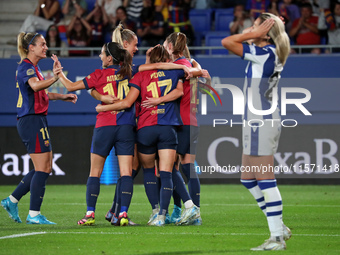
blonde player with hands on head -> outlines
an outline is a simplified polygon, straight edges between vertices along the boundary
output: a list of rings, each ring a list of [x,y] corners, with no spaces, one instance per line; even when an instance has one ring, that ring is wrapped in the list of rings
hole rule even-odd
[[[285,30],[284,24],[280,18],[269,13],[262,13],[255,21],[253,26],[244,33],[230,36],[223,39],[222,44],[225,48],[231,51],[245,60],[249,61],[246,70],[246,78],[244,86],[244,91],[246,95],[252,89],[252,99],[255,109],[260,110],[267,110],[272,108],[272,98],[274,93],[277,93],[277,87],[281,72],[289,54],[290,50],[289,38]],[[253,195],[262,211],[266,215],[269,228],[271,234],[270,238],[261,245],[251,250],[282,250],[286,249],[286,245],[285,241],[291,237],[291,231],[282,223],[282,199],[279,191],[277,187],[275,176],[273,171],[274,161],[274,154],[277,150],[281,127],[277,122],[266,122],[262,125],[263,121],[256,123],[252,120],[252,127],[248,126],[243,127],[243,144],[242,169],[257,167],[259,171],[243,171],[241,174],[241,182]],[[279,110],[276,105],[274,113],[267,115],[254,115],[247,106],[243,117],[246,122],[253,119],[263,120],[266,119],[280,119]],[[262,166],[267,166],[270,171],[263,171]],[[242,43],[246,41],[251,44]]]

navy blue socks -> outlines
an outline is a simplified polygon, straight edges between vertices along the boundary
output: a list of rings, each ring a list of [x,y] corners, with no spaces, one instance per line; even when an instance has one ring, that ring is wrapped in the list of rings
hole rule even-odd
[[[200,207],[200,182],[197,174],[195,170],[195,167],[193,163],[188,163],[190,164],[183,164],[182,166],[182,170],[188,181],[188,187],[190,196],[194,204],[198,207]]]
[[[87,211],[95,211],[96,204],[100,191],[100,178],[96,177],[88,177],[86,195]]]
[[[130,176],[123,176],[119,179],[121,179],[121,208],[120,212],[127,212],[131,201],[133,190],[133,178]]]
[[[31,194],[30,201],[30,210],[33,211],[40,211],[40,209],[43,199],[45,191],[45,187],[48,176],[49,178],[49,173],[47,173],[39,171],[35,171],[31,180],[30,189]]]
[[[173,168],[172,175],[172,179],[174,188],[180,197],[183,201],[184,204],[186,201],[191,200],[190,196],[185,185],[185,183],[182,176],[180,172],[176,170],[175,165]]]
[[[25,175],[18,185],[14,191],[11,195],[19,201],[20,199],[30,191],[30,187],[32,178],[35,172],[35,170],[34,169],[29,172],[29,173]]]
[[[144,176],[144,185],[146,194],[150,203],[152,207],[152,209],[156,209],[158,207],[159,195],[159,191],[157,178],[155,175],[155,168],[144,168],[143,172]]]
[[[159,215],[163,215],[165,216],[168,210],[169,205],[171,198],[173,189],[172,174],[173,173],[162,171],[160,171],[161,184],[160,197],[160,210]]]

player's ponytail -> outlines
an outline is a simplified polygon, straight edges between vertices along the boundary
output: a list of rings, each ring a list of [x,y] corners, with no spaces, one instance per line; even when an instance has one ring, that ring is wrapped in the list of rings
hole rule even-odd
[[[128,29],[124,29],[124,28],[122,24],[123,23],[119,23],[119,24],[115,29],[112,34],[112,42],[115,42],[121,44],[123,47],[124,45],[124,41],[126,41],[129,43],[136,37],[137,37],[135,33],[132,31]]]
[[[167,43],[169,44],[171,43],[173,47],[173,52],[171,53],[175,56],[182,55],[185,50],[185,49],[187,46],[187,39],[186,35],[180,32],[175,32],[171,34],[166,38]]]
[[[118,43],[114,42],[110,42],[110,43],[105,44],[105,52],[106,56],[111,56],[112,58],[113,64],[120,65],[120,71],[117,73],[123,77],[127,77],[131,78],[132,74],[132,57],[130,53],[126,50],[123,47],[123,46]]]
[[[112,34],[112,42],[115,42],[120,44],[123,45],[122,36],[121,34],[123,30],[123,27],[122,23],[119,23],[119,24],[115,29]]]
[[[131,78],[132,74],[132,57],[130,53],[127,50],[123,49],[122,48],[121,55],[121,68],[119,72],[117,73],[124,77],[128,77]]]
[[[21,59],[19,63],[20,64],[23,60],[23,59],[27,58],[27,56],[29,52],[29,45],[35,45],[38,37],[42,35],[41,34],[33,33],[28,33],[22,32],[18,34],[17,39],[17,47],[18,53]]]
[[[150,55],[150,63],[154,63],[167,62],[170,58],[170,56],[168,52],[164,47],[163,45],[157,45],[151,50]]]
[[[272,28],[269,30],[268,35],[269,36],[272,43],[275,44],[276,48],[276,53],[282,65],[284,65],[290,53],[290,43],[289,38],[286,32],[285,33],[285,28],[284,24],[280,18],[270,13],[263,13],[260,15],[261,23],[267,19],[273,18],[275,22]]]

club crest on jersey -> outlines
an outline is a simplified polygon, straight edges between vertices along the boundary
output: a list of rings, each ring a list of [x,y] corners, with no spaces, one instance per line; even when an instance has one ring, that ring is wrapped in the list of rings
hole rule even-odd
[[[87,79],[91,79],[91,76],[89,75],[88,74]]]
[[[44,143],[47,148],[49,145],[49,140],[45,140]]]
[[[33,75],[34,74],[34,70],[32,69],[28,69],[27,71],[27,75]]]

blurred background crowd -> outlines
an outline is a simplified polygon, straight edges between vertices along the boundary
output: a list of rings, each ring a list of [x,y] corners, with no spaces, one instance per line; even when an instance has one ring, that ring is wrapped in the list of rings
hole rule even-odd
[[[37,0],[34,12],[26,17],[18,31],[42,33],[45,37],[49,47],[65,48],[69,50],[49,51],[49,54],[55,53],[61,56],[89,56],[91,51],[83,50],[70,50],[74,47],[100,47],[106,42],[110,42],[112,32],[120,22],[127,28],[135,32],[139,39],[139,46],[149,47],[163,42],[166,36],[175,31],[180,31],[186,34],[189,39],[189,46],[220,46],[220,39],[232,34],[241,33],[246,28],[251,26],[259,14],[263,12],[270,12],[284,19],[287,33],[289,34],[292,45],[340,45],[340,0],[213,0]],[[329,49],[320,47],[302,49],[301,53],[312,53],[316,54],[329,53]],[[331,52],[340,52],[340,48],[333,47]],[[15,38],[11,38],[7,44],[15,44]],[[293,48],[291,53],[298,53]]]

